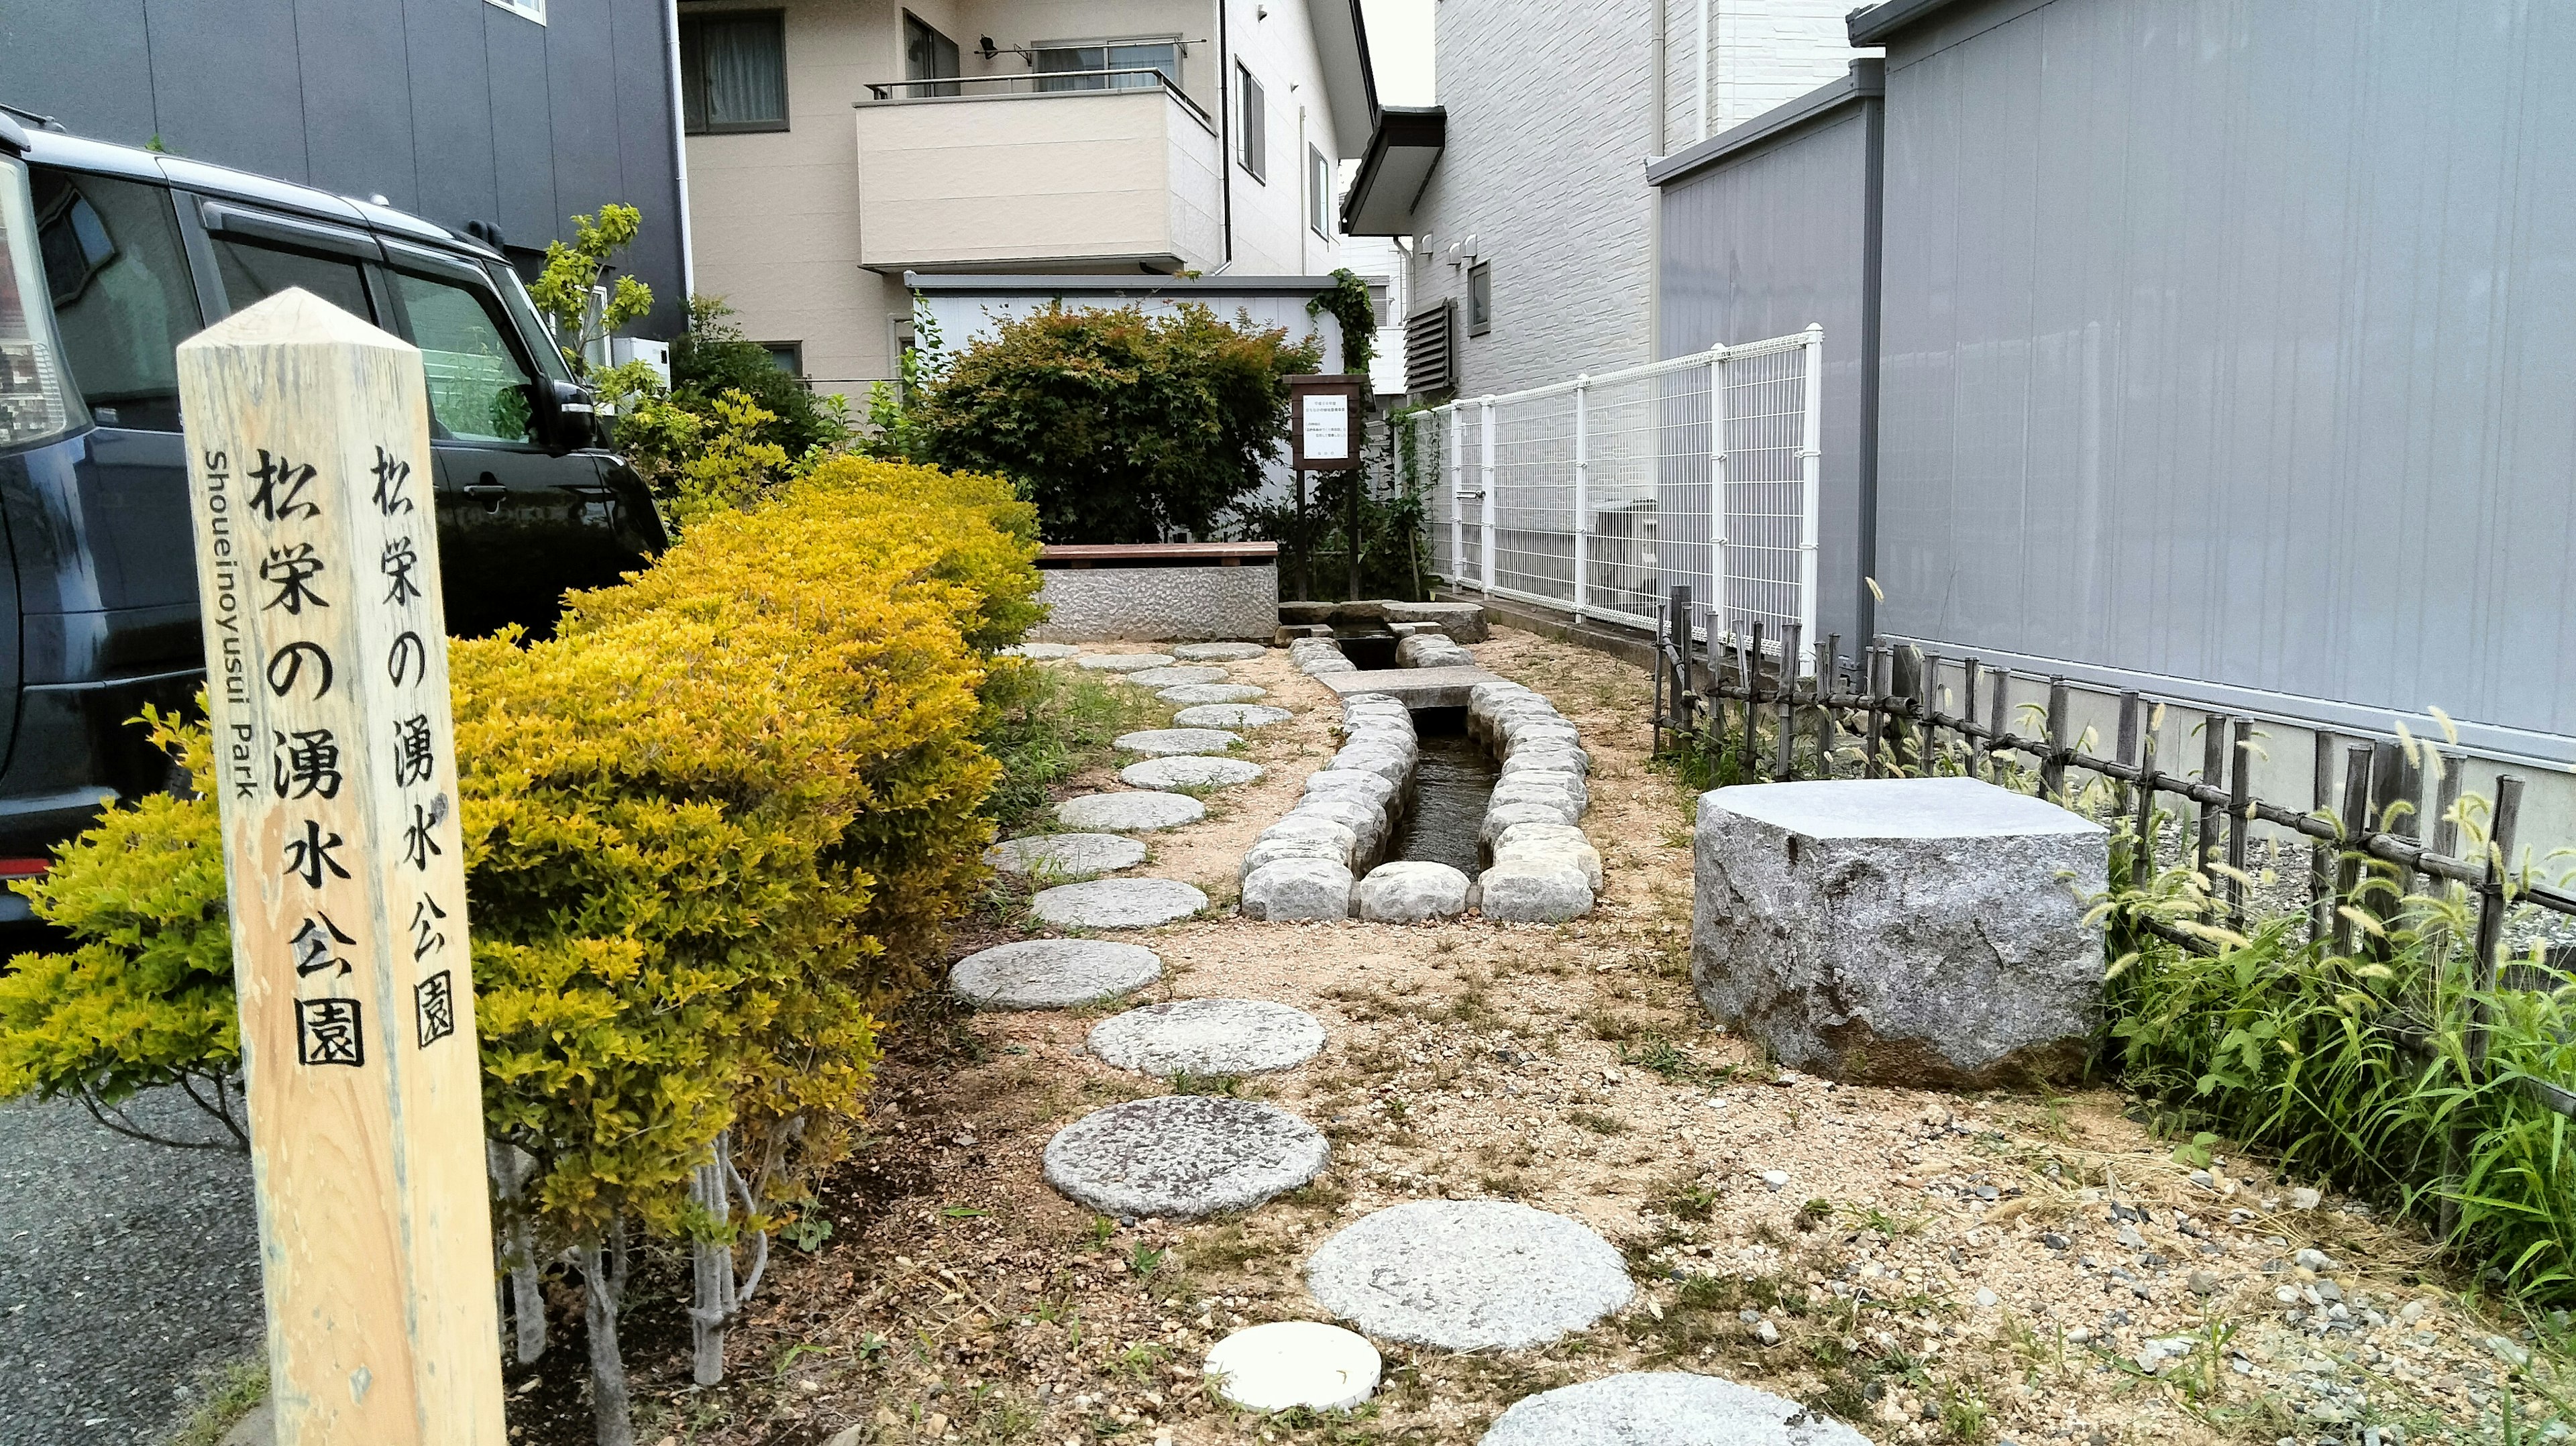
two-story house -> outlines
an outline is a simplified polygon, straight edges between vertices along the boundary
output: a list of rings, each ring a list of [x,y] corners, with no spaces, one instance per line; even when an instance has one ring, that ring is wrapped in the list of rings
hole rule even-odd
[[[1339,264],[1334,203],[1338,163],[1366,143],[1376,112],[1357,0],[681,0],[680,73],[698,291],[723,297],[745,330],[820,389],[852,391],[895,373],[913,315],[904,273],[1320,275]]]

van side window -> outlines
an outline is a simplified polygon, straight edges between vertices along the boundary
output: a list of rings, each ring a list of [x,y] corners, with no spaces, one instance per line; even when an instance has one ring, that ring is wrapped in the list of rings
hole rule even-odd
[[[465,440],[522,443],[533,441],[531,375],[504,338],[509,322],[497,309],[497,299],[481,290],[398,271],[389,272],[405,338],[422,350],[433,422],[440,435]]]
[[[146,184],[38,167],[31,168],[37,226],[47,283],[69,371],[95,419],[101,426],[172,431],[180,429],[174,347],[203,326],[167,190]]]
[[[374,321],[367,297],[361,268],[357,261],[279,249],[239,238],[218,235],[212,239],[227,304],[234,313],[286,289],[298,286],[363,321]]]

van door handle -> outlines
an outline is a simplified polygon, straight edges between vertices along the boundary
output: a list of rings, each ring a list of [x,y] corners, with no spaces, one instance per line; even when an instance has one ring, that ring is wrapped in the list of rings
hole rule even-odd
[[[482,502],[487,512],[497,514],[501,501],[507,497],[509,490],[506,486],[493,483],[475,484],[462,489],[463,495],[469,499]]]

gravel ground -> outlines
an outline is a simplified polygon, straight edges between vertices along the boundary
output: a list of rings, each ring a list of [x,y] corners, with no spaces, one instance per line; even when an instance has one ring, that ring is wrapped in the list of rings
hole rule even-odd
[[[250,1163],[244,1156],[153,1145],[112,1135],[72,1101],[0,1104],[0,1439],[12,1446],[96,1446],[161,1442],[192,1403],[187,1394],[197,1373],[254,1352],[262,1329]],[[199,1138],[201,1117],[184,1096],[170,1090],[134,1102],[135,1120],[162,1133]]]

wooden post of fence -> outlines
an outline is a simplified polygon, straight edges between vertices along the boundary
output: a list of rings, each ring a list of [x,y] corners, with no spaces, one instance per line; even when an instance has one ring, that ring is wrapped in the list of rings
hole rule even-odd
[[[1694,730],[1693,699],[1690,675],[1690,663],[1692,650],[1691,591],[1687,585],[1676,584],[1670,588],[1669,601],[1674,641],[1674,714],[1680,730],[1686,737]]]
[[[2460,1084],[2473,1088],[2483,1080],[2491,1036],[2491,1017],[2487,997],[2496,986],[2505,916],[2511,901],[2515,839],[2524,784],[2520,777],[2499,776],[2483,881],[2479,886],[2480,899],[2471,969],[2467,1035],[2463,1043],[2467,1077]],[[2469,1132],[2464,1122],[2456,1125],[2445,1148],[2445,1177],[2456,1181],[2459,1157],[2465,1152]],[[2446,1194],[2439,1209],[2439,1233],[2447,1238],[2457,1225],[2457,1200]]]
[[[1787,780],[1795,777],[1794,747],[1796,730],[1795,716],[1800,633],[1800,624],[1792,622],[1785,625],[1776,697],[1778,708],[1775,731],[1776,753],[1775,779]]]
[[[2230,799],[2227,824],[2227,863],[2233,872],[2227,882],[2232,927],[2242,928],[2245,922],[2245,890],[2243,877],[2247,871],[2252,737],[2252,720],[2238,717],[2232,723],[2228,789]]]
[[[2202,722],[2203,758],[2200,782],[2210,788],[2223,788],[2228,720],[2224,714],[2204,713]],[[2221,807],[2203,800],[2199,805],[2192,868],[2206,874],[2217,846]]]
[[[1833,755],[1836,744],[1836,720],[1830,702],[1833,693],[1838,662],[1839,634],[1832,634],[1817,643],[1814,669],[1817,689],[1817,743],[1819,755],[1819,778],[1833,777]]]
[[[1740,755],[1741,775],[1748,783],[1756,777],[1758,751],[1756,730],[1761,693],[1759,680],[1765,625],[1758,620],[1751,623],[1747,639],[1742,643],[1740,676],[1744,685],[1742,742]],[[1744,630],[1739,630],[1739,636],[1745,636]]]
[[[2132,688],[2120,694],[2116,741],[2115,761],[2125,765],[2134,765],[2136,761],[2140,706],[2140,694]],[[2115,807],[2120,815],[2127,814],[2131,798],[2130,785],[2124,781],[2115,785]]]
[[[1892,664],[1886,645],[1872,643],[1869,648],[1859,689],[1870,713],[1870,736],[1868,740],[1868,758],[1862,758],[1862,777],[1877,778],[1880,771],[1878,749],[1886,724],[1886,702],[1888,698],[1888,673]]]
[[[2049,683],[2046,734],[2046,756],[2043,765],[2043,794],[2064,807],[2069,802],[2066,781],[2067,760],[2071,752],[2070,739],[2071,712],[2068,685],[2063,677],[2052,677]]]
[[[2157,788],[2157,740],[2154,720],[2151,715],[2141,739],[2138,788],[2136,796],[2135,837],[2131,860],[2131,886],[2136,889],[2145,889],[2153,879],[2155,847],[2154,811]]]
[[[2402,747],[2392,739],[2374,742],[2370,772],[2370,827],[2375,833],[2399,834],[2409,811],[2394,807],[2406,798],[2404,787],[2405,767]],[[2399,912],[2400,900],[2412,881],[2390,865],[2388,888],[2371,887],[2364,908],[2384,926]],[[2389,952],[2384,933],[2374,934],[2365,948],[2373,958],[2383,958]],[[2365,864],[2365,876],[2372,871]]]
[[[1940,710],[1940,682],[1942,663],[1940,654],[1922,654],[1921,673],[1922,759],[1922,770],[1925,776],[1931,776],[1941,755],[1941,730],[1933,718]]]
[[[1969,657],[1962,663],[1963,681],[1961,705],[1958,716],[1967,726],[1962,730],[1966,748],[1965,771],[1968,778],[1982,777],[1986,743],[1976,730],[1980,679],[1982,667],[1979,658]]]
[[[178,348],[230,921],[259,1224],[275,1439],[289,1446],[502,1446],[504,1431],[493,1260],[424,373],[417,349],[298,289],[286,290],[204,331]]]
[[[2334,849],[2328,844],[2318,841],[2310,846],[2310,942],[2323,942],[2330,937],[2334,923]],[[2313,734],[2312,775],[2312,813],[2325,815],[2332,806],[2334,734],[2321,728]]]
[[[2008,670],[2000,669],[1993,674],[1994,689],[1990,707],[1989,771],[1999,775],[2003,754],[1993,743],[1991,739],[2000,738],[2009,732],[2009,698],[2011,674]]]
[[[2341,823],[2343,832],[2335,893],[2334,952],[2345,955],[2352,953],[2352,921],[2340,911],[2352,901],[2361,876],[2361,850],[2371,829],[2369,804],[2374,750],[2369,743],[2355,743],[2347,746]]]
[[[2465,756],[2457,752],[2443,751],[2432,754],[2440,771],[2433,810],[2432,846],[2435,852],[2450,857],[2458,857],[2460,830],[2456,814],[2464,788]],[[2456,897],[2458,885],[2447,883],[2443,887],[2446,897]]]

